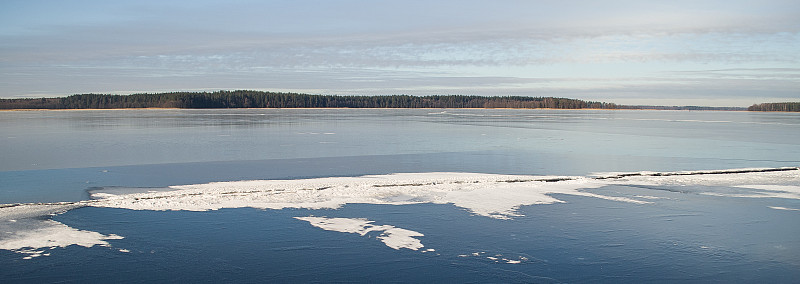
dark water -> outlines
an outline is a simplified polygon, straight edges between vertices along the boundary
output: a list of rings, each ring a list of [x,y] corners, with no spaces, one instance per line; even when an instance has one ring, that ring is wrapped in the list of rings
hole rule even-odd
[[[736,198],[702,195],[688,188],[681,192],[625,186],[609,186],[588,191],[613,196],[643,195],[662,198],[642,205],[585,197],[557,195],[563,204],[522,206],[521,216],[507,221],[478,216],[452,205],[385,205],[351,204],[336,210],[285,209],[281,210],[231,209],[204,212],[152,211],[83,207],[52,218],[73,228],[123,236],[121,240],[110,240],[112,247],[70,247],[48,250],[52,254],[25,260],[16,252],[0,250],[0,277],[7,283],[78,282],[430,282],[466,283],[681,282],[791,283],[800,279],[800,212],[770,209],[768,205],[800,209],[800,200],[775,198]],[[128,111],[0,112],[0,203],[70,201],[88,199],[87,190],[98,187],[151,187],[251,179],[286,179],[408,172],[463,172],[547,175],[586,175],[593,172],[632,171],[663,171],[798,166],[800,159],[800,115],[732,112],[463,110],[132,110]],[[391,249],[375,238],[379,233],[361,235],[321,230],[295,218],[307,215],[366,219],[422,233],[421,242],[434,252]],[[516,265],[502,260],[520,260]]]

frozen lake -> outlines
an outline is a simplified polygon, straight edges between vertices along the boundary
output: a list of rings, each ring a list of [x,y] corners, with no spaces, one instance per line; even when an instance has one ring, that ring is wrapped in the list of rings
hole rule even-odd
[[[0,276],[11,282],[108,281],[275,282],[572,282],[792,282],[800,276],[800,115],[788,113],[571,110],[515,110],[241,109],[237,110],[113,110],[0,112],[0,232]]]

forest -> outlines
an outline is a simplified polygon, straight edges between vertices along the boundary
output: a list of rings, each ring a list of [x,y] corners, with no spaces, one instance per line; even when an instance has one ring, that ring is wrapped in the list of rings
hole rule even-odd
[[[617,104],[564,98],[512,96],[496,97],[451,95],[415,96],[407,95],[363,96],[313,95],[307,94],[238,90],[236,91],[148,93],[126,95],[98,94],[79,94],[56,98],[0,99],[0,109],[101,109],[124,108],[527,108],[582,109],[588,108],[599,109],[617,109]]]
[[[755,104],[747,108],[747,110],[752,111],[770,111],[793,112],[800,112],[800,102],[786,102],[782,103],[769,103]]]

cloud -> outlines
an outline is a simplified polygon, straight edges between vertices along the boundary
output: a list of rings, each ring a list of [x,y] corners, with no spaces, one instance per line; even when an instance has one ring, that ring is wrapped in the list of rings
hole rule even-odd
[[[695,92],[723,97],[749,90],[781,97],[792,97],[790,89],[797,86],[797,73],[781,71],[777,68],[797,69],[800,64],[800,5],[794,1],[674,1],[667,3],[644,1],[496,1],[489,4],[484,1],[401,1],[395,2],[331,1],[203,1],[181,2],[140,1],[110,4],[99,0],[74,3],[72,7],[12,0],[5,2],[0,23],[0,97],[40,94],[99,92],[217,89],[242,89],[309,90],[314,92],[348,94],[382,94],[413,93],[577,95],[613,100],[621,93],[645,97],[682,96],[686,86],[696,86]],[[708,70],[759,69],[758,72]],[[712,86],[725,83],[718,92]]]

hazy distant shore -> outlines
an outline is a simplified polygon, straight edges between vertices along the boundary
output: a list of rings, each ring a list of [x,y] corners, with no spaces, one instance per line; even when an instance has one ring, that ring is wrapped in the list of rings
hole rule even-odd
[[[743,111],[747,110],[768,111],[800,111],[800,103],[787,103],[754,105],[749,108],[741,107],[671,106],[620,105],[612,103],[588,101],[567,98],[510,96],[473,96],[451,95],[418,96],[404,95],[372,96],[352,96],[318,95],[239,90],[235,91],[200,92],[182,92],[122,95],[100,94],[78,94],[65,97],[39,98],[0,99],[0,110],[10,111],[102,109],[106,110],[127,109],[228,109],[232,108],[253,109],[334,109],[338,108],[391,109],[594,109],[672,110]]]
[[[349,110],[357,109],[372,110],[392,110],[415,109],[442,110],[531,110],[591,110],[614,111],[628,110],[635,111],[651,110],[660,111],[730,111],[734,112],[739,111],[749,111],[745,108],[729,109],[681,109],[659,108],[623,108],[611,109],[591,108],[569,109],[543,108],[353,108],[341,107],[319,108],[315,107],[301,108],[155,108],[152,107],[148,108],[81,108],[59,109],[0,109],[0,112],[25,112],[48,111],[113,111],[136,110],[200,110],[204,109],[208,110],[217,109],[231,109],[254,110],[263,110],[267,109],[280,110]]]

